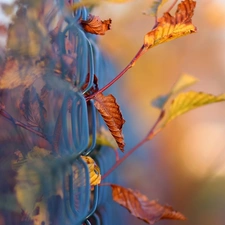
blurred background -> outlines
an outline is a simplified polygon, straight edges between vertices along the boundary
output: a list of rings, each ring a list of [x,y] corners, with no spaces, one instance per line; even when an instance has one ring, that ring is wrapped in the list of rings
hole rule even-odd
[[[176,224],[193,225],[207,225],[224,224],[225,218],[225,197],[224,193],[225,185],[225,116],[225,103],[217,103],[190,112],[178,118],[171,123],[150,142],[146,144],[130,157],[116,170],[119,184],[138,190],[152,199],[158,200],[162,204],[168,204],[184,214],[189,219],[186,221],[159,221],[158,225],[172,225]],[[225,3],[221,0],[207,0],[203,1],[197,0],[197,5],[193,19],[193,23],[197,26],[198,32],[162,45],[155,47],[139,59],[135,66],[107,92],[116,96],[126,122],[124,126],[124,133],[126,145],[125,151],[128,151],[145,136],[158,116],[159,111],[151,106],[151,101],[159,95],[167,93],[178,78],[182,73],[189,73],[200,80],[190,89],[215,94],[225,93],[225,65],[224,61],[225,55]],[[92,14],[97,15],[104,19],[112,18],[112,30],[107,32],[105,36],[99,37],[99,42],[101,47],[117,66],[118,72],[126,66],[136,53],[143,43],[144,35],[151,30],[154,24],[154,18],[142,14],[150,7],[152,0],[131,0],[124,4],[107,3],[101,4],[93,10]],[[136,225],[145,223],[133,217],[124,209],[120,207],[125,224]],[[160,11],[159,17],[169,5],[170,1]],[[113,78],[106,74],[105,82]]]
[[[190,112],[178,118],[172,122],[150,142],[146,144],[130,157],[117,170],[119,183],[140,191],[151,199],[156,199],[162,204],[168,204],[186,215],[188,220],[183,222],[177,221],[161,221],[156,224],[165,225],[183,224],[188,225],[205,225],[224,224],[225,194],[224,196],[225,182],[225,103],[217,103]],[[157,46],[141,57],[132,69],[108,91],[116,96],[126,122],[124,126],[124,133],[126,144],[125,152],[129,150],[145,136],[158,116],[159,111],[151,106],[151,101],[159,95],[167,93],[173,84],[182,73],[188,73],[198,78],[199,82],[189,89],[216,94],[225,93],[225,66],[224,62],[225,54],[225,6],[224,1],[211,0],[197,1],[193,22],[197,27],[197,33]],[[98,15],[103,19],[112,18],[112,30],[107,32],[105,36],[99,38],[100,44],[117,66],[119,72],[123,69],[136,53],[143,43],[144,35],[151,30],[154,24],[154,18],[142,14],[147,11],[152,1],[146,0],[134,0],[121,4],[106,3],[94,9],[93,14]],[[130,215],[126,210],[121,207],[124,217],[130,221],[125,224],[137,225],[145,223]],[[168,8],[171,0],[160,11],[159,16]]]

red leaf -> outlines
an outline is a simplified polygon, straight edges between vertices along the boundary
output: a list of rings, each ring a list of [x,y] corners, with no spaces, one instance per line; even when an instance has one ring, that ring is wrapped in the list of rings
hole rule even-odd
[[[85,31],[93,34],[104,35],[106,31],[111,29],[111,24],[112,20],[110,19],[102,21],[98,16],[96,16],[89,14],[88,20],[84,21],[84,20],[81,21],[81,25]]]
[[[102,116],[111,133],[115,139],[121,151],[124,151],[124,145],[125,147],[124,139],[122,133],[122,127],[125,122],[125,121],[122,116],[119,105],[118,105],[114,96],[112,95],[105,96],[101,93],[100,93],[95,96],[96,103],[95,101],[95,106]]]
[[[125,188],[117,185],[111,184],[112,190],[113,200],[129,210],[131,214],[147,223],[152,224],[162,219],[182,220],[186,220],[185,216],[183,215],[179,212],[174,211],[172,207],[168,206],[163,206],[159,204],[155,201],[150,201],[146,196],[141,194],[140,192]]]

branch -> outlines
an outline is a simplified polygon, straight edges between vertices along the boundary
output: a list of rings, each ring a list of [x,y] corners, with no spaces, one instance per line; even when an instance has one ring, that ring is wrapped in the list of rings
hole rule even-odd
[[[4,110],[3,106],[0,103],[0,115],[1,115],[15,125],[20,126],[18,127],[22,127],[27,130],[33,133],[34,133],[40,137],[41,137],[48,141],[47,137],[42,133],[38,131],[23,123],[13,118],[8,112]]]
[[[164,116],[164,111],[162,110],[158,118],[150,130],[145,138],[135,146],[129,151],[113,165],[102,177],[102,181],[103,180],[110,174],[123,162],[134,152],[140,147],[148,141],[150,140],[158,134],[161,129],[158,129],[155,133],[155,129]]]
[[[106,85],[98,91],[95,93],[91,95],[86,97],[86,101],[90,101],[89,100],[94,98],[98,93],[102,93],[103,92],[111,86],[120,78],[131,68],[135,65],[136,61],[140,58],[139,57],[145,53],[146,49],[144,45],[142,45],[142,46],[134,57],[126,67],[112,80]]]
[[[170,6],[166,12],[170,12],[174,6],[175,6],[178,1],[179,0],[174,0],[174,1],[171,6]]]

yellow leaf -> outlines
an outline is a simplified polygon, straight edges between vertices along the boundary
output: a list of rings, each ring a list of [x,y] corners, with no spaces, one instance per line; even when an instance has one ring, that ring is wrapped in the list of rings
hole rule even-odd
[[[197,80],[196,78],[192,76],[187,74],[183,74],[174,85],[171,91],[165,95],[157,97],[157,98],[152,101],[152,105],[155,107],[160,108],[158,109],[163,109],[163,108],[168,100],[172,95],[176,94],[184,89],[189,87],[197,82]]]
[[[24,211],[30,216],[31,216],[35,208],[36,203],[38,199],[48,197],[52,195],[59,194],[62,192],[62,184],[61,180],[62,178],[59,173],[56,172],[56,165],[59,169],[59,160],[54,160],[54,156],[50,154],[50,151],[38,147],[34,147],[28,154],[25,161],[24,159],[22,163],[17,172],[15,190],[16,197],[19,204]]]
[[[87,163],[89,171],[90,185],[93,186],[100,184],[101,180],[100,168],[98,166],[93,159],[89,156],[81,156],[82,159]]]
[[[153,47],[157,45],[174,39],[196,32],[196,28],[192,23],[191,19],[193,15],[196,2],[192,0],[184,0],[179,4],[176,12],[174,17],[169,14],[171,13],[166,12],[162,17],[158,19],[158,22],[155,28],[151,31],[145,35],[144,44],[147,50],[148,49]]]
[[[181,115],[193,109],[206,105],[213,103],[224,101],[225,101],[225,94],[220,95],[216,96],[211,94],[199,92],[189,91],[191,92],[183,93],[179,94],[172,102],[167,111],[167,115],[163,126],[165,125],[180,115]]]
[[[172,94],[175,94],[183,90],[188,87],[189,87],[194,84],[198,81],[194,76],[187,74],[182,74],[182,75],[178,80],[173,87],[171,91]]]

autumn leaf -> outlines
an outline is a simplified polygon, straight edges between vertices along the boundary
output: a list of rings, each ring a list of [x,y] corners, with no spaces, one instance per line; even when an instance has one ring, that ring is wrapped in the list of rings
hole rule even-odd
[[[13,59],[8,59],[3,70],[2,74],[0,74],[0,89],[12,89],[17,87],[21,85],[25,87],[28,87],[38,78],[44,75],[44,69],[37,66],[30,65],[30,63],[28,60],[19,63],[17,60]]]
[[[185,216],[180,213],[181,212],[174,211],[172,207],[168,206],[163,206],[158,203],[155,201],[150,201],[146,196],[142,194],[138,191],[135,191],[131,189],[128,189],[118,185],[111,184],[113,200],[129,210],[132,215],[144,221],[149,224],[153,224],[158,221],[162,219],[182,220],[186,220]]]
[[[29,89],[25,89],[24,95],[22,100],[20,104],[20,108],[22,113],[28,124],[34,127],[36,127],[43,128],[45,123],[46,111],[46,110],[43,105],[43,102],[41,101],[39,96],[36,91],[34,87],[33,87]]]
[[[222,94],[217,96],[210,94],[201,92],[189,91],[191,92],[183,93],[179,94],[172,102],[168,109],[166,111],[167,115],[165,118],[164,126],[171,121],[177,117],[193,109],[206,105],[218,102],[225,101],[225,94]]]
[[[164,95],[158,97],[152,101],[152,105],[157,108],[162,109],[168,100],[172,95],[176,94],[181,91],[189,87],[197,82],[197,79],[194,77],[188,74],[183,74],[176,82],[170,92]]]
[[[55,183],[59,183],[60,177],[58,177],[53,181],[51,178],[51,173],[50,162],[53,158],[49,151],[38,147],[34,147],[32,151],[29,152],[23,163],[19,168],[17,172],[16,181],[15,191],[17,200],[21,207],[28,215],[32,215],[37,200],[43,195],[43,191],[42,182],[44,181],[49,189],[45,189],[45,194],[49,194],[52,187]]]
[[[174,17],[170,15],[169,11],[165,13],[162,17],[158,19],[157,23],[154,29],[145,35],[144,41],[144,45],[146,49],[152,48],[153,47],[157,45],[177,38],[196,32],[196,28],[192,23],[192,18],[196,4],[196,2],[192,0],[184,0],[179,4],[176,12]]]
[[[102,21],[98,16],[96,16],[89,14],[88,19],[86,21],[84,20],[81,21],[81,25],[85,31],[90,33],[100,35],[104,35],[106,31],[110,30],[111,28],[111,24],[112,20],[110,19]]]
[[[47,31],[46,27],[39,21],[41,20],[37,18],[38,10],[22,7],[18,8],[16,15],[13,20],[8,29],[7,47],[9,50],[10,54],[19,58],[22,58],[23,56],[31,58],[35,58],[45,53],[49,46],[50,40]]]
[[[94,104],[95,106],[102,116],[111,133],[115,139],[121,151],[124,151],[124,145],[125,147],[124,139],[122,133],[122,127],[125,122],[125,121],[122,116],[119,105],[118,105],[114,96],[112,95],[105,96],[101,93],[97,93],[99,94],[95,95],[95,102]]]
[[[90,185],[93,186],[100,184],[101,180],[100,168],[98,166],[93,159],[89,156],[81,156],[82,159],[87,163],[89,171]]]

